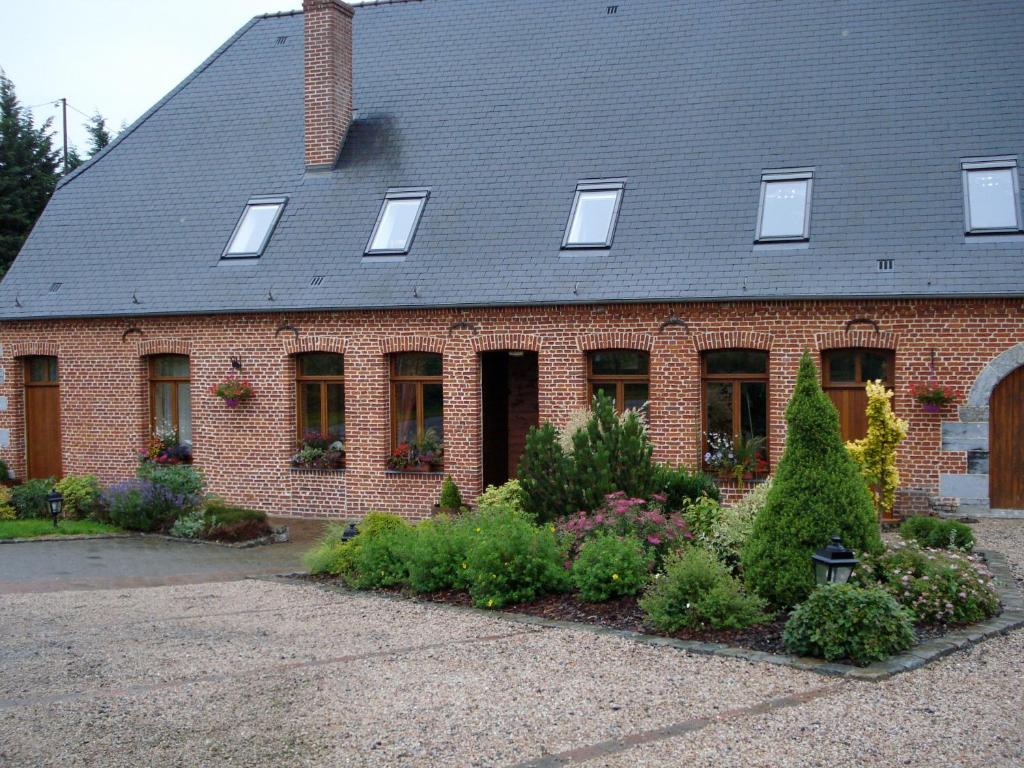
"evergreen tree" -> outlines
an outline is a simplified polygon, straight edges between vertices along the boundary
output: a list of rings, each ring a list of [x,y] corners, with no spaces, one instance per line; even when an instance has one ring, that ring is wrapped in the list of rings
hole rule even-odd
[[[113,137],[107,128],[105,118],[97,111],[84,126],[89,136],[88,156],[91,157],[104,148],[109,144]]]
[[[578,511],[573,502],[572,481],[572,461],[565,454],[560,444],[557,430],[551,423],[545,423],[539,427],[531,427],[528,432],[525,447],[518,466],[517,476],[521,487],[524,508],[535,516],[539,522],[546,522]]]
[[[60,156],[53,146],[49,119],[39,128],[33,127],[31,113],[24,110],[17,100],[14,84],[0,71],[0,276],[7,271],[49,199],[59,178]]]
[[[69,145],[66,172],[71,172],[81,165],[84,161],[77,149],[74,145]]]
[[[752,534],[742,554],[744,575],[749,585],[758,593],[779,607],[793,606],[807,597],[816,585],[811,556],[815,550],[827,544],[833,535],[840,535],[847,546],[858,551],[878,551],[882,546],[870,491],[841,439],[837,411],[820,387],[817,371],[809,353],[805,352],[800,364],[795,390],[786,411],[788,429],[785,449],[764,507],[756,517]]]

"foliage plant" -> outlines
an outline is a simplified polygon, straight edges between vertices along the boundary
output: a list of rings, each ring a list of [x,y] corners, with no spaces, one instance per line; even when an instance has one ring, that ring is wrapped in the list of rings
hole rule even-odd
[[[235,408],[240,404],[251,399],[256,395],[250,382],[234,376],[229,376],[211,387],[211,394],[223,400],[226,406],[230,408]]]
[[[66,517],[71,518],[84,518],[93,516],[98,508],[101,491],[101,487],[97,478],[92,475],[68,475],[56,483],[55,490],[63,495],[63,510]]]
[[[916,383],[911,386],[911,393],[914,398],[927,409],[935,412],[948,405],[956,402],[960,398],[960,393],[952,387],[943,385],[936,381],[930,381],[926,383]]]
[[[0,521],[16,519],[17,515],[16,511],[11,502],[12,493],[9,487],[0,485]]]
[[[891,407],[892,391],[887,390],[882,382],[866,382],[867,401],[867,434],[864,439],[847,442],[847,448],[868,484],[872,492],[876,514],[879,519],[891,517],[895,502],[896,489],[899,485],[899,475],[896,462],[898,445],[907,437],[908,423],[896,417]]]
[[[652,558],[641,542],[632,536],[619,537],[606,532],[588,539],[582,546],[572,568],[572,581],[583,600],[590,602],[601,602],[620,597],[635,595],[641,591],[649,573]]]
[[[682,510],[682,514],[695,540],[702,541],[709,539],[721,524],[723,513],[721,505],[716,501],[706,497],[703,497],[692,502],[687,503]]]
[[[111,522],[120,527],[135,531],[150,532],[168,527],[185,506],[183,497],[174,493],[164,486],[143,478],[135,478],[114,485],[104,490],[100,502]]]
[[[206,528],[206,519],[204,510],[199,507],[188,512],[179,515],[175,520],[169,531],[169,535],[180,538],[197,539],[202,538]]]
[[[622,492],[607,494],[603,506],[593,512],[582,511],[568,517],[561,525],[561,531],[567,535],[572,551],[579,551],[585,540],[599,534],[609,533],[621,537],[631,536],[639,540],[658,566],[668,553],[677,549],[692,538],[684,514],[665,512],[663,496],[656,496],[649,500],[628,497]]]
[[[348,566],[348,555],[350,551],[347,543],[343,541],[343,535],[347,527],[346,524],[333,523],[328,525],[323,536],[318,540],[314,546],[303,555],[303,565],[314,575],[340,575]]]
[[[343,441],[331,439],[314,430],[305,431],[291,460],[292,466],[297,468],[334,470],[345,467],[345,446]]]
[[[904,520],[899,529],[899,534],[903,539],[915,541],[923,547],[939,549],[960,549],[970,552],[974,546],[974,537],[971,528],[965,524],[958,521],[941,519],[936,517],[922,516],[914,516]]]
[[[733,574],[740,573],[741,554],[752,533],[755,518],[765,505],[773,481],[770,476],[765,482],[754,485],[735,505],[721,508],[718,522],[709,533],[696,535],[697,542],[711,551]]]
[[[22,519],[43,518],[49,517],[49,508],[47,497],[54,487],[52,478],[44,479],[31,479],[20,485],[14,486],[11,490],[11,503],[17,513],[17,517]]]
[[[349,586],[358,589],[393,586],[404,583],[407,579],[407,569],[404,558],[404,552],[412,527],[407,521],[397,515],[379,512],[370,512],[358,526],[358,535],[347,543],[341,544],[344,555],[340,559],[338,573]]]
[[[201,535],[207,539],[228,542],[246,541],[269,535],[271,532],[266,513],[262,511],[227,504],[219,499],[210,499],[203,508],[204,527]]]
[[[700,471],[690,471],[685,467],[674,468],[663,464],[657,464],[655,467],[653,484],[656,493],[662,494],[666,497],[665,508],[672,511],[681,510],[690,503],[704,497],[717,501],[721,501],[720,488],[711,476]]]
[[[199,469],[188,464],[169,464],[141,463],[137,470],[137,478],[148,481],[167,491],[170,497],[176,499],[180,510],[187,511],[199,505],[202,500],[205,481],[203,474]]]
[[[443,479],[439,500],[439,506],[444,510],[459,511],[463,506],[461,494],[455,482],[450,475]]]
[[[518,466],[517,476],[521,489],[524,508],[541,523],[561,518],[578,510],[572,485],[572,461],[560,445],[558,431],[550,422],[537,427],[531,427],[527,435],[525,447]]]
[[[475,605],[479,607],[498,608],[505,605],[529,601],[547,593],[563,591],[569,587],[570,581],[566,563],[567,555],[565,545],[559,540],[553,526],[537,526],[526,516],[507,509],[494,508],[489,512],[487,521],[471,528],[472,535],[466,554],[466,584]]]
[[[704,463],[708,467],[734,479],[741,493],[745,488],[746,475],[766,469],[766,462],[764,453],[765,437],[742,435],[734,440],[730,435],[717,432],[707,434],[708,449],[704,455]]]
[[[394,470],[433,469],[443,465],[443,444],[436,431],[432,428],[428,428],[423,435],[414,440],[400,443],[393,451],[387,461],[388,468]]]
[[[828,543],[831,536],[840,535],[847,546],[858,551],[880,551],[881,539],[870,491],[840,437],[838,413],[820,386],[817,371],[809,353],[805,352],[801,360],[795,389],[786,411],[788,430],[785,448],[764,507],[755,519],[753,531],[742,553],[742,565],[745,580],[755,592],[779,607],[793,606],[807,597],[816,585],[810,558],[814,551]]]
[[[765,602],[755,595],[747,594],[740,583],[710,552],[698,547],[690,547],[666,559],[664,572],[656,577],[640,601],[647,623],[664,632],[674,632],[684,629],[736,629],[767,621],[770,617],[765,611]]]
[[[892,596],[882,589],[861,587],[850,584],[820,586],[815,589],[807,600],[792,613],[784,628],[784,643],[787,650],[794,654],[823,658],[829,661],[848,659],[858,665],[867,665],[908,649],[914,644],[913,615],[894,600]]]
[[[914,544],[899,544],[880,554],[865,557],[855,570],[852,583],[868,586],[877,586],[887,591],[902,605],[912,611],[916,620],[930,624],[973,623],[995,616],[999,611],[999,594],[990,572],[979,558],[961,552],[927,549],[923,549]]]
[[[455,519],[443,514],[418,524],[407,542],[404,558],[408,575],[408,585],[414,592],[427,593],[441,590],[466,588],[466,553],[478,521],[483,519],[483,515],[477,514]]]
[[[485,509],[496,506],[505,506],[519,512],[524,512],[523,491],[518,480],[511,480],[498,487],[490,485],[476,498],[476,505],[478,509]]]
[[[162,465],[170,465],[191,462],[192,457],[191,446],[180,442],[178,432],[171,423],[161,422],[156,427],[145,450],[139,452],[139,460],[141,464],[151,463]]]

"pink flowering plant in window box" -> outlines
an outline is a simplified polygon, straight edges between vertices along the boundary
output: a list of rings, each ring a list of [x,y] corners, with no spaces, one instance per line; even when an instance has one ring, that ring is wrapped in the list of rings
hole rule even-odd
[[[666,497],[661,494],[653,494],[650,499],[630,498],[622,491],[606,495],[604,505],[592,512],[581,511],[565,519],[561,526],[563,532],[570,538],[573,553],[578,552],[584,541],[598,534],[609,534],[621,537],[631,536],[639,540],[653,557],[656,565],[660,564],[665,555],[678,549],[693,537],[682,514],[669,512],[665,508]]]

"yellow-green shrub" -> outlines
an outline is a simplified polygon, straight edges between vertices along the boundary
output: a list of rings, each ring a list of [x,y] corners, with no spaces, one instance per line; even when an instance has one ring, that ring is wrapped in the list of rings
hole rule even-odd
[[[895,501],[895,493],[899,483],[899,475],[896,464],[896,451],[900,442],[907,437],[908,422],[896,417],[892,410],[890,401],[894,393],[879,382],[867,382],[866,387],[868,401],[867,410],[868,429],[866,438],[846,443],[846,447],[871,489],[876,512],[878,518],[891,516]]]

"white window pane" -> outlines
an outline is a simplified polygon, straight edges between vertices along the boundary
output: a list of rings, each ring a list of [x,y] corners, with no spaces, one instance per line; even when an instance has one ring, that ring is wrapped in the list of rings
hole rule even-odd
[[[192,425],[190,395],[190,385],[186,383],[179,383],[177,388],[178,402],[178,439],[180,444],[190,446],[192,445]]]
[[[807,180],[765,181],[765,192],[760,233],[761,238],[782,237],[804,237],[806,196],[808,184]]]
[[[619,193],[616,189],[604,191],[580,191],[577,205],[569,233],[568,244],[606,244],[609,238],[615,207]]]
[[[418,216],[422,198],[414,199],[396,199],[386,200],[380,222],[370,247],[371,251],[407,251]]]
[[[972,229],[1016,228],[1018,224],[1016,205],[1014,199],[1014,169],[986,169],[969,171],[967,175],[970,210],[970,224]]]
[[[228,249],[228,254],[249,254],[258,253],[273,223],[280,204],[258,204],[247,206],[240,224]]]

